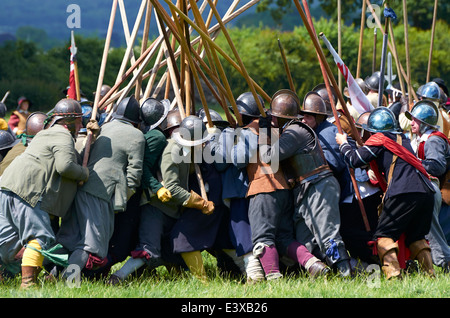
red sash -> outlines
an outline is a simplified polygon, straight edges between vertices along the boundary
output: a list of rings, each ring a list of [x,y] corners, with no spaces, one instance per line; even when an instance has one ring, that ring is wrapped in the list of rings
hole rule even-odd
[[[395,154],[402,159],[413,166],[429,179],[429,176],[419,159],[405,148],[394,141],[388,137],[381,133],[376,133],[369,138],[365,143],[365,145],[370,146],[384,146],[390,151]],[[378,173],[380,172],[374,171],[378,178],[377,172]]]

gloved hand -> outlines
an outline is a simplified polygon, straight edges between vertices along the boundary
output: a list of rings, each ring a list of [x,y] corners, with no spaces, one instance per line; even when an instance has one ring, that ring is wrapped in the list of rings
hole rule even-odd
[[[161,187],[157,192],[157,196],[160,201],[163,202],[168,202],[172,197],[170,191],[164,187]]]
[[[193,208],[201,210],[203,214],[204,214],[208,215],[213,213],[214,209],[214,204],[212,201],[208,201],[204,199],[199,195],[195,192],[191,190],[190,194],[191,194],[189,198],[183,205],[188,208]]]
[[[101,129],[98,123],[95,119],[89,119],[91,120],[87,123],[86,128],[87,130],[92,132],[93,138],[94,140],[99,134]]]

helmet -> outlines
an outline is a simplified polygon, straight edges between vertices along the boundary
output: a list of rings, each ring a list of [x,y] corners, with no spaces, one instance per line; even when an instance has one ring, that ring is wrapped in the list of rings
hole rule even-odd
[[[73,136],[76,137],[75,134],[79,132],[74,130],[76,130],[75,124],[73,122],[74,119],[81,117],[83,115],[81,106],[79,102],[73,99],[66,98],[61,100],[56,104],[48,118],[44,122],[44,126],[49,123],[47,127],[51,127],[59,121],[67,124],[67,127]]]
[[[141,115],[142,119],[146,125],[150,126],[149,130],[151,130],[159,126],[166,118],[169,112],[170,108],[170,101],[166,99],[165,100],[159,101],[153,98],[147,98],[143,103],[141,107]]]
[[[58,120],[64,118],[73,118],[82,117],[83,114],[81,106],[79,102],[75,100],[66,98],[67,99],[61,99],[55,106],[50,116],[52,117],[54,123]]]
[[[102,97],[106,95],[109,91],[110,89],[111,91],[111,87],[108,85],[104,84],[101,86],[100,93],[100,97]],[[93,96],[95,96],[96,92],[93,92]]]
[[[329,115],[333,115],[332,110],[330,97],[326,88],[326,84],[322,83],[313,88],[313,92],[317,92],[325,102],[327,109],[328,116]],[[332,96],[335,106],[337,102],[337,95],[335,89],[331,85],[331,87]]]
[[[178,108],[176,107],[169,111],[167,115],[167,124],[164,130],[165,131],[170,130],[168,129],[179,127],[182,121],[180,113]]]
[[[328,116],[327,109],[325,102],[317,92],[310,92],[305,95],[305,97],[303,101],[303,109],[299,111],[302,114],[306,113],[316,115],[323,115]]]
[[[183,119],[178,129],[174,130],[173,137],[178,144],[182,146],[186,146],[190,147],[200,145],[205,142],[211,139],[211,135],[208,134],[205,123],[198,116],[190,115]]]
[[[0,150],[11,148],[15,145],[21,140],[16,138],[15,138],[12,134],[7,131],[3,130],[0,130]]]
[[[438,121],[439,114],[438,110],[436,106],[432,101],[426,100],[421,100],[416,103],[410,111],[405,111],[405,115],[408,119],[412,120],[412,116],[420,121],[420,122],[430,126],[437,129],[440,127],[436,125]]]
[[[441,90],[437,83],[433,82],[427,82],[422,88],[420,94],[422,98],[431,100],[436,101],[440,101],[441,95]]]
[[[47,118],[48,118],[47,114],[37,111],[39,112],[34,112],[27,118],[25,128],[25,134],[29,137],[33,137],[40,131],[44,129],[44,123]]]
[[[119,104],[113,116],[114,119],[121,119],[132,123],[137,124],[140,122],[140,107],[139,103],[135,98],[133,95],[132,96],[124,98]]]
[[[1,102],[0,103],[0,118],[4,118],[6,115],[7,108],[5,104]]]
[[[374,73],[371,76],[367,77],[366,78],[364,81],[367,88],[371,90],[378,91],[379,89],[380,72],[378,71]]]
[[[300,112],[300,101],[297,95],[292,91],[287,89],[283,89],[278,91],[273,95],[268,114],[277,117],[292,119],[300,118],[299,110]]]
[[[209,113],[212,121],[214,125],[221,127],[227,127],[231,124],[230,123],[222,118],[220,114],[216,111],[215,110],[209,109]],[[207,120],[206,113],[203,108],[197,112],[197,116],[202,119],[204,123],[207,123]]]
[[[242,115],[246,115],[252,117],[259,117],[260,115],[258,105],[252,93],[250,92],[245,92],[238,97],[236,101],[238,112]],[[260,95],[257,95],[263,107],[264,107],[264,101]],[[233,111],[232,107],[231,110]]]
[[[360,115],[355,123],[355,126],[358,128],[362,128],[363,123],[364,124],[367,124],[369,116],[370,116],[371,112],[372,111],[368,111],[361,114]]]
[[[389,132],[398,134],[402,132],[399,131],[398,124],[392,111],[387,108],[383,106],[379,106],[379,107],[373,110],[369,116],[367,120],[367,124],[362,124],[362,128],[371,132]]]

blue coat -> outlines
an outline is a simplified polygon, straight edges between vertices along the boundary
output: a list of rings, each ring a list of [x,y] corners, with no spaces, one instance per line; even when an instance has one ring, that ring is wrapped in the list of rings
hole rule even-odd
[[[317,135],[325,157],[334,175],[339,182],[341,190],[341,201],[345,199],[348,196],[354,194],[354,190],[352,185],[350,173],[347,165],[344,159],[344,157],[339,150],[339,146],[335,140],[338,130],[335,125],[327,121],[324,121],[317,126],[315,130]],[[350,139],[349,137],[349,142],[354,142]]]

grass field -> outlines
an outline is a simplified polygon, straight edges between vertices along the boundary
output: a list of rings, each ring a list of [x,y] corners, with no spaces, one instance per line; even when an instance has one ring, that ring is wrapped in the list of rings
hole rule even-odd
[[[379,276],[377,271],[360,274],[351,279],[344,279],[335,275],[325,278],[311,279],[305,273],[297,272],[285,275],[282,279],[251,284],[245,284],[235,278],[225,277],[218,272],[214,257],[203,251],[209,281],[205,284],[186,273],[176,274],[168,272],[165,267],[160,267],[154,272],[145,272],[142,276],[130,278],[120,286],[109,286],[104,280],[90,281],[82,279],[78,287],[68,287],[64,281],[53,283],[45,281],[43,272],[39,277],[39,287],[24,290],[20,290],[20,276],[1,285],[1,297],[8,298],[24,297],[39,298],[193,298],[209,299],[220,298],[365,298],[450,298],[450,274],[445,274],[440,269],[436,269],[436,278],[430,278],[418,273],[405,274],[403,280],[386,281],[383,276]],[[116,264],[113,268],[112,272],[120,268],[121,264]]]

